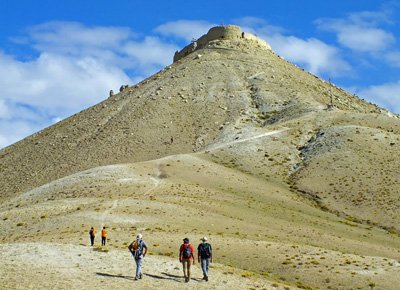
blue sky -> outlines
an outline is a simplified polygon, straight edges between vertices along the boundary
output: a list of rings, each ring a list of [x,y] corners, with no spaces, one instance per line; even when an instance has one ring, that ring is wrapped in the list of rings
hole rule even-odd
[[[158,71],[172,62],[174,52],[208,31],[211,26],[233,24],[240,25],[244,31],[251,32],[266,40],[279,55],[307,70],[365,99],[400,114],[400,1],[347,0],[275,1],[263,0],[233,1],[219,0],[187,1],[81,0],[0,0],[0,6],[0,148],[7,146],[29,135],[107,98],[109,90],[118,91],[121,84],[133,84]]]

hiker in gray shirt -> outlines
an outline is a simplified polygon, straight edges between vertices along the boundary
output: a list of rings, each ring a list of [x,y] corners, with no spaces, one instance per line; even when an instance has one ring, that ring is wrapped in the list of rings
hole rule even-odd
[[[136,263],[136,271],[135,280],[141,279],[143,278],[142,267],[143,260],[147,252],[147,247],[146,243],[142,240],[142,236],[143,235],[139,234],[136,236],[136,240],[131,243],[128,247],[128,248],[132,254],[134,259]]]

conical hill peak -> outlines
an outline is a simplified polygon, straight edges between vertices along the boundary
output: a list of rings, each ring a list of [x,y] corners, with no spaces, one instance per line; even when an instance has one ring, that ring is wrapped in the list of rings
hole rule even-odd
[[[227,26],[217,26],[210,29],[207,34],[203,35],[199,39],[195,39],[188,45],[181,50],[176,52],[174,56],[174,62],[179,60],[184,57],[200,49],[207,47],[217,46],[229,42],[234,43],[234,45],[238,47],[248,45],[262,49],[272,50],[269,44],[260,38],[250,33],[242,32],[240,26],[230,25]]]
[[[173,252],[181,238],[188,235],[192,242],[207,234],[215,252],[216,266],[211,269],[210,281],[202,283],[200,267],[194,267],[190,289],[356,289],[398,289],[400,266],[400,156],[400,121],[381,108],[360,99],[279,57],[265,42],[244,33],[237,26],[216,27],[175,55],[175,61],[166,68],[137,84],[125,87],[93,106],[0,151],[0,229],[1,289],[95,289],[131,289],[133,284],[141,289],[177,289],[184,281]],[[144,280],[132,282],[133,263],[126,248],[138,231],[142,233],[152,255],[146,256]],[[108,229],[107,245],[88,247],[88,232],[91,226]],[[246,249],[246,256],[236,254],[238,246]]]
[[[243,130],[272,130],[306,116],[318,114],[323,118],[344,112],[363,114],[381,114],[383,110],[359,99],[280,58],[265,42],[241,31],[238,26],[212,27],[207,34],[199,39],[195,52],[181,56],[172,64],[156,74],[133,86],[129,86],[106,100],[0,151],[1,171],[0,188],[4,197],[25,191],[76,172],[103,165],[151,160],[174,154],[198,152],[204,150],[216,142]],[[185,47],[178,55],[187,53]]]

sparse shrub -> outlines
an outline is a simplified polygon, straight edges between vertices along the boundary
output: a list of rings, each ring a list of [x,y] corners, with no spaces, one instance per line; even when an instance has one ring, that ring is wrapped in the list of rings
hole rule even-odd
[[[376,283],[372,281],[370,281],[370,283],[368,285],[371,289],[375,287],[376,287]]]
[[[312,290],[313,290],[313,288],[309,286],[303,285],[299,280],[297,283],[296,281],[296,286],[301,289]]]
[[[223,272],[223,274],[228,275],[229,274],[233,275],[235,273],[232,271],[225,271],[227,272]]]
[[[246,278],[256,275],[252,272],[245,272],[241,274],[242,277]]]
[[[101,252],[105,252],[105,253],[109,252],[109,249],[108,248],[104,248],[100,246],[95,246],[93,249],[93,251]]]
[[[160,253],[158,254],[162,255],[167,256],[172,256],[174,253],[170,251],[166,251],[168,252]]]

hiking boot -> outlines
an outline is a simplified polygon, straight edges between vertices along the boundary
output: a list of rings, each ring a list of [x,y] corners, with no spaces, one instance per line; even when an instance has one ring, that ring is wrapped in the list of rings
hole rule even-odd
[[[139,277],[135,277],[134,279],[135,281],[139,280]]]
[[[189,278],[187,277],[185,277],[185,281],[186,283],[189,282]]]
[[[205,281],[208,281],[208,276],[206,276],[204,277]]]
[[[143,274],[140,274],[139,277],[139,279],[142,279],[143,278]]]

